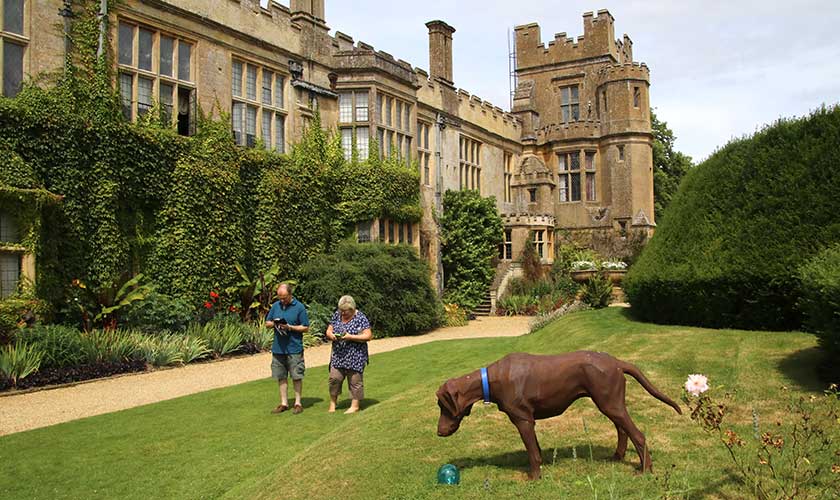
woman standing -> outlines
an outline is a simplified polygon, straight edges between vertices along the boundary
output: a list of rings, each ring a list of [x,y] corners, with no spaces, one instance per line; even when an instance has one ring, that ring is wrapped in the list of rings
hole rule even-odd
[[[348,379],[348,386],[352,399],[350,408],[344,412],[348,414],[359,411],[359,403],[363,396],[363,371],[368,362],[368,349],[367,342],[373,337],[369,321],[364,314],[356,309],[356,304],[352,296],[346,295],[340,298],[338,302],[338,310],[334,312],[326,331],[326,337],[333,342],[329,371],[330,413],[335,412],[338,396],[341,392],[344,379]]]

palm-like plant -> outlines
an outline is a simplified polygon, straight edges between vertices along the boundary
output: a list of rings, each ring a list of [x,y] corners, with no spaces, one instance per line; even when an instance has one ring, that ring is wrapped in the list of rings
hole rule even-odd
[[[0,374],[4,376],[10,380],[13,386],[17,386],[18,381],[30,375],[38,370],[40,366],[43,353],[38,349],[33,346],[28,345],[19,340],[13,345],[8,345],[0,348]]]

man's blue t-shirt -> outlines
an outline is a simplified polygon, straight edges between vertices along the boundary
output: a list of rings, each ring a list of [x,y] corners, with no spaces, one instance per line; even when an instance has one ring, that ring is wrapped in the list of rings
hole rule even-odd
[[[288,306],[284,306],[280,301],[276,301],[272,306],[266,318],[266,321],[273,321],[284,319],[290,325],[296,325],[309,326],[309,321],[305,306],[293,297]],[[272,346],[272,353],[279,354],[295,354],[303,352],[302,333],[298,332],[286,331],[284,335],[279,334],[277,328],[275,328],[273,345]]]

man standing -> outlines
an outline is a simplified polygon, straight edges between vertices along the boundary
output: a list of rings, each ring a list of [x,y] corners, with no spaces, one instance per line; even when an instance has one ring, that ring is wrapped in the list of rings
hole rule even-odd
[[[305,370],[302,338],[304,333],[309,330],[309,322],[305,306],[293,297],[289,285],[283,283],[277,287],[277,296],[279,300],[273,304],[266,318],[266,328],[274,328],[274,339],[272,347],[273,360],[271,365],[272,377],[278,380],[280,399],[280,403],[271,413],[281,413],[289,409],[287,393],[287,376],[292,378],[295,395],[295,401],[292,413],[297,414],[302,413],[301,396],[302,382]]]

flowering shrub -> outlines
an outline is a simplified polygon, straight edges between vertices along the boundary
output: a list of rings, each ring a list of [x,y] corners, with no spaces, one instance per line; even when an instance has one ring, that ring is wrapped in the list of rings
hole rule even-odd
[[[709,389],[708,384],[708,379],[704,375],[696,374],[690,374],[684,385],[686,391],[694,397],[698,397]]]
[[[576,271],[597,270],[598,268],[596,263],[592,261],[584,260],[576,261],[571,263],[571,270]]]
[[[449,327],[464,326],[468,324],[467,314],[465,310],[455,303],[444,304],[444,311],[445,313],[444,317],[445,326]]]
[[[211,290],[208,295],[207,299],[199,310],[198,317],[199,322],[203,324],[213,319],[220,314],[224,315],[226,311],[234,314],[237,311],[225,308],[219,294],[215,291]]]
[[[832,491],[840,491],[840,433],[837,428],[840,421],[840,393],[836,385],[832,385],[823,397],[816,396],[792,398],[786,409],[789,421],[785,422],[780,418],[764,429],[760,427],[758,414],[753,408],[752,439],[739,435],[737,431],[724,424],[734,400],[734,394],[726,393],[719,397],[713,397],[706,376],[692,373],[686,380],[682,399],[690,408],[690,418],[709,434],[715,436],[727,451],[738,475],[744,484],[756,498],[830,498]],[[784,386],[782,392],[788,392]]]
[[[621,270],[627,270],[627,264],[622,261],[604,261],[601,265],[601,269],[610,271]]]

